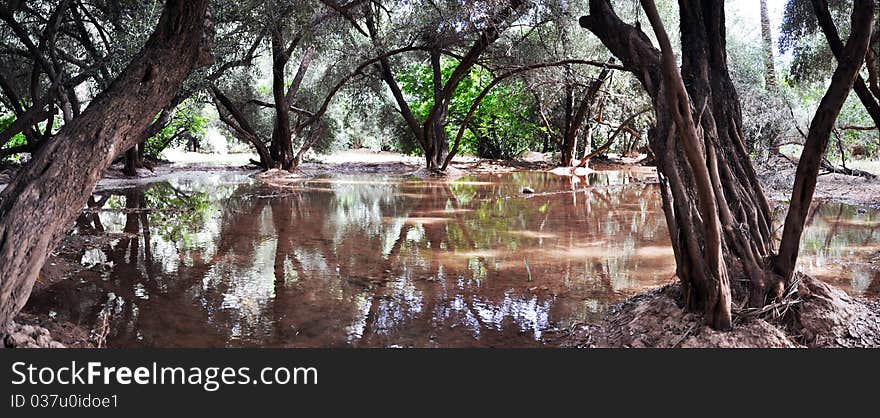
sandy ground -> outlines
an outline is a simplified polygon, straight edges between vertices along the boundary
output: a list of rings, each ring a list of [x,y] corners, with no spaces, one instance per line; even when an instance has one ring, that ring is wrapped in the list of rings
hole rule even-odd
[[[331,155],[315,157],[315,161],[305,162],[293,173],[277,169],[255,174],[254,178],[274,187],[292,187],[313,176],[324,174],[349,174],[372,173],[452,180],[471,173],[486,173],[507,172],[521,170],[544,170],[552,168],[551,154],[529,153],[518,161],[503,161],[482,159],[470,156],[455,156],[444,174],[439,176],[424,169],[424,158],[396,153],[361,149],[337,152]]]
[[[880,179],[873,179],[862,177],[857,177],[833,173],[819,173],[814,199],[833,200],[848,204],[876,208],[880,208]],[[756,170],[769,200],[780,202],[787,202],[790,198],[796,171],[796,164],[788,159],[778,157],[774,157],[766,163],[757,165]],[[852,163],[852,168],[858,168],[880,176],[880,164],[869,162]]]
[[[734,315],[734,330],[727,332],[716,331],[703,324],[701,315],[684,311],[680,284],[673,284],[635,296],[616,306],[599,323],[575,325],[569,332],[558,337],[557,342],[562,346],[588,348],[880,348],[880,303],[852,298],[841,290],[817,280],[802,276],[797,299],[791,301],[791,309],[781,316],[766,315],[758,316]]]

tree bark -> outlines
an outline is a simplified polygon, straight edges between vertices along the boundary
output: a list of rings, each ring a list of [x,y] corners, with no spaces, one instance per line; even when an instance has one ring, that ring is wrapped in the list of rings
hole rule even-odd
[[[661,54],[638,27],[624,23],[616,14],[607,0],[590,0],[590,15],[580,18],[581,25],[593,32],[640,82],[652,98],[657,117],[656,125],[649,130],[649,146],[657,161],[663,204],[677,265],[677,274],[683,285],[687,308],[704,312],[708,323],[719,330],[729,328],[731,319],[731,281],[745,277],[750,285],[746,290],[751,304],[761,306],[779,281],[767,274],[765,266],[773,248],[769,205],[761,189],[744,147],[739,100],[727,71],[723,0],[680,0],[682,51],[682,66],[680,77],[670,50]],[[663,30],[659,18],[653,16],[654,30]]]
[[[764,64],[765,70],[764,74],[765,82],[765,88],[769,91],[774,92],[779,91],[776,80],[771,27],[767,7],[766,0],[760,0],[760,13],[762,40],[762,44],[764,55]]]
[[[594,33],[641,83],[652,98],[656,114],[656,124],[649,132],[649,146],[657,161],[663,204],[677,265],[677,274],[682,283],[688,309],[702,310],[709,324],[718,329],[730,328],[731,300],[747,299],[750,306],[760,307],[780,296],[790,276],[785,274],[796,258],[796,243],[800,237],[798,227],[803,225],[803,212],[809,206],[817,173],[809,159],[799,171],[800,184],[792,201],[800,206],[788,216],[794,218],[788,238],[782,238],[790,257],[775,257],[769,205],[745,149],[739,100],[727,69],[724,0],[679,0],[682,53],[681,77],[653,1],[641,0],[663,49],[662,53],[653,47],[650,40],[638,27],[626,24],[615,14],[608,0],[590,0],[590,15],[580,18],[580,24]],[[840,107],[826,106],[818,111],[813,149],[823,149]],[[842,102],[848,92],[847,84],[839,81],[833,82],[828,103]],[[872,0],[860,0],[855,10],[871,19]],[[852,66],[860,67],[860,62],[837,69],[835,78],[845,80],[845,75],[855,76]],[[855,38],[864,38],[860,28],[865,24],[853,22]]]
[[[43,263],[84,207],[98,179],[118,153],[132,146],[137,136],[178,90],[181,84],[195,66],[206,64],[209,57],[202,48],[210,44],[202,37],[206,22],[207,0],[167,0],[157,27],[141,51],[111,85],[94,99],[85,111],[65,125],[53,138],[38,149],[31,160],[0,195],[0,333],[5,333],[7,323],[24,306]]]
[[[277,165],[286,170],[290,169],[293,158],[292,139],[289,110],[284,82],[285,69],[289,58],[281,33],[281,28],[276,27],[272,32],[271,40],[272,58],[272,88],[275,105],[275,115],[273,132],[270,144],[270,152]]]

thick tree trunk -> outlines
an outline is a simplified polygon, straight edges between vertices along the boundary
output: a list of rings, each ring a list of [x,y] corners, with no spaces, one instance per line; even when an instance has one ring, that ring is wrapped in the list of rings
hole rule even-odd
[[[664,210],[677,263],[677,274],[684,287],[688,308],[702,310],[713,328],[730,327],[731,300],[747,299],[752,307],[759,307],[781,295],[794,263],[804,217],[800,213],[809,207],[817,172],[808,161],[798,174],[801,185],[796,187],[789,216],[792,231],[783,238],[783,251],[791,256],[775,258],[769,205],[746,152],[738,97],[727,70],[723,0],[679,0],[681,23],[682,64],[680,80],[673,55],[652,0],[641,0],[663,48],[662,54],[653,47],[648,37],[638,28],[620,21],[607,0],[590,0],[590,15],[580,18],[581,25],[594,33],[640,81],[654,101],[657,122],[649,133],[649,145],[657,160]],[[820,107],[813,149],[824,149],[831,126],[848,91],[841,72],[854,77],[857,70],[838,68],[826,99],[838,105]],[[856,10],[871,19],[872,0],[860,0]],[[863,38],[862,25],[854,23],[854,38]],[[749,285],[737,286],[738,281]]]
[[[137,169],[144,167],[139,157],[138,144],[126,150],[124,158],[124,167],[123,171],[126,176],[133,177],[137,176]]]
[[[137,137],[175,93],[195,65],[208,63],[203,47],[209,45],[202,36],[206,21],[207,0],[168,0],[155,30],[142,50],[113,83],[93,100],[84,112],[67,123],[54,138],[41,146],[30,161],[0,195],[0,333],[5,332],[7,324],[24,305],[46,257],[67,231],[85,205],[94,187],[104,170],[120,152],[134,145]]]
[[[682,43],[682,79],[685,91],[680,91],[676,82],[678,71],[668,57],[664,66],[662,55],[641,30],[620,20],[606,0],[590,0],[590,15],[581,18],[580,25],[592,31],[639,80],[653,99],[657,118],[656,124],[649,132],[649,145],[657,160],[663,203],[677,264],[677,274],[685,289],[687,306],[691,309],[703,311],[712,326],[723,329],[730,326],[732,308],[729,282],[744,278],[751,284],[749,299],[753,305],[762,305],[771,287],[775,293],[778,281],[766,273],[766,265],[773,249],[769,204],[763,194],[744,147],[738,98],[727,71],[725,46],[723,1],[680,0]],[[691,113],[688,96],[695,107]]]

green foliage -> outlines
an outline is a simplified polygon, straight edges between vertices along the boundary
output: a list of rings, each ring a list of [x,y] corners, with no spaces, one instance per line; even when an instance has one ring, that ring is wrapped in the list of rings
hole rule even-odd
[[[189,141],[198,141],[203,138],[208,124],[208,118],[201,116],[197,110],[189,106],[185,106],[178,109],[167,126],[158,133],[146,141],[146,155],[153,158],[159,158],[161,152],[167,148],[185,144]]]
[[[183,191],[167,183],[159,183],[145,191],[146,206],[152,210],[149,216],[152,229],[166,240],[180,243],[183,249],[190,247],[193,233],[201,228],[208,214],[216,210],[207,193],[191,191]]]
[[[461,150],[485,158],[512,159],[526,151],[535,144],[540,132],[539,126],[532,122],[533,102],[520,82],[497,84],[481,102],[477,111],[470,121],[462,139]],[[492,75],[483,68],[473,70],[457,87],[450,102],[446,130],[452,142],[470,108],[480,93],[492,80]],[[416,63],[409,66],[399,77],[402,90],[413,98],[410,103],[417,120],[424,121],[433,105],[433,72],[430,66],[424,63]],[[445,82],[458,65],[458,61],[451,59],[443,59],[441,63],[441,72]]]
[[[785,7],[779,42],[780,52],[793,51],[793,56],[789,76],[795,81],[822,81],[834,71],[836,61],[829,47],[828,43],[819,26],[810,0],[788,0]],[[841,39],[846,40],[849,32],[849,16],[852,6],[852,0],[827,0],[828,8],[840,33]]]
[[[23,134],[20,133],[13,136],[2,148],[10,148],[27,144]],[[2,132],[8,128],[15,120],[15,115],[2,115],[0,118],[0,132]],[[7,161],[16,162],[20,161],[21,156],[17,154],[5,157],[2,161],[1,159],[0,162]]]

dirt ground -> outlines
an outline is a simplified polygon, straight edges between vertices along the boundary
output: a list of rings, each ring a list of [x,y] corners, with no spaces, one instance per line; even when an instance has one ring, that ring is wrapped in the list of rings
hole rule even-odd
[[[820,281],[804,276],[799,287],[800,299],[787,316],[777,319],[735,316],[735,326],[731,332],[720,332],[703,325],[701,314],[684,312],[680,284],[674,284],[632,297],[615,307],[597,324],[577,324],[568,333],[558,337],[557,343],[564,347],[597,348],[847,348],[880,348],[880,303],[852,298],[842,291]]]
[[[7,336],[5,340],[0,342],[0,347],[19,348],[93,348],[94,345],[90,337],[90,330],[65,321],[57,321],[46,316],[36,315],[21,312],[7,330]]]
[[[429,172],[423,168],[424,158],[383,151],[378,152],[365,149],[358,149],[339,152],[329,156],[322,156],[317,161],[305,162],[293,173],[276,169],[254,174],[254,178],[271,186],[280,188],[293,187],[305,180],[318,175],[329,174],[384,174],[394,176],[410,176],[427,179],[434,179],[450,181],[472,173],[495,173],[525,170],[547,170],[553,168],[549,154],[529,153],[519,160],[513,161],[490,160],[467,156],[455,156],[443,176]]]
[[[814,199],[833,200],[852,205],[880,208],[880,179],[875,179],[832,173],[819,173]],[[756,170],[761,181],[768,198],[772,201],[785,202],[789,200],[796,172],[796,163],[786,158],[776,156],[763,163],[756,164]]]

